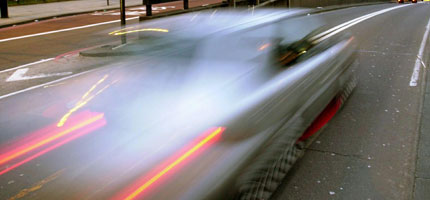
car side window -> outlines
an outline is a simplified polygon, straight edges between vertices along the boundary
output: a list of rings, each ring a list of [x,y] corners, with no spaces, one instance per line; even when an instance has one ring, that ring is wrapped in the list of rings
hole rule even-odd
[[[275,51],[275,57],[278,63],[282,66],[286,66],[296,63],[297,59],[308,52],[310,48],[314,46],[313,42],[311,41],[311,37],[317,33],[322,24],[322,23],[312,18],[301,18],[284,20],[276,24],[276,33],[279,38],[277,47]]]

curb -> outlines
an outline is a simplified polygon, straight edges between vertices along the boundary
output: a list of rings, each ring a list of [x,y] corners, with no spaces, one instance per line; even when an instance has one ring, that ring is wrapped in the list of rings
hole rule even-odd
[[[89,57],[105,57],[122,56],[135,54],[140,52],[144,52],[147,50],[143,50],[125,51],[114,51],[115,47],[119,47],[121,45],[117,45],[107,44],[109,45],[98,46],[91,49],[80,51],[79,54],[80,56]]]

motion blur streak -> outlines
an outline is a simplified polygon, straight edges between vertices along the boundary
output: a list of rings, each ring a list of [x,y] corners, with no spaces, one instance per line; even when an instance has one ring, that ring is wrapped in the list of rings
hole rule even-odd
[[[93,91],[97,88],[97,86],[104,82],[108,77],[108,75],[106,75],[101,79],[88,90],[81,98],[72,109],[69,110],[60,120],[57,125],[57,127],[62,127],[70,116],[79,109],[83,107],[97,95],[102,91],[107,88],[106,86],[99,91],[94,95],[88,98],[87,98],[91,93]]]
[[[125,28],[117,30],[114,31],[109,33],[109,35],[114,35],[116,33],[128,30],[135,28],[136,27],[128,27],[126,28]]]
[[[58,171],[44,179],[40,181],[36,184],[31,187],[32,188],[27,188],[22,190],[16,195],[8,199],[10,200],[14,200],[22,198],[29,194],[38,190],[48,183],[53,181],[63,174],[63,172],[66,170],[64,169]]]
[[[170,31],[168,29],[154,28],[145,28],[143,29],[132,30],[126,31],[126,29],[123,29],[119,30],[109,33],[109,35],[122,35],[130,33],[139,32],[149,32],[147,31],[156,32],[162,32],[166,33]]]
[[[81,121],[72,125],[68,128],[58,133],[51,134],[49,133],[46,134],[51,137],[45,138],[41,138],[35,141],[29,141],[33,143],[23,145],[25,148],[19,148],[10,152],[5,153],[0,156],[1,160],[1,164],[9,161],[29,152],[45,145],[64,136],[68,135],[70,137],[64,137],[64,139],[26,158],[12,165],[1,171],[0,170],[0,175],[4,174],[10,171],[15,168],[20,166],[50,151],[67,143],[77,138],[87,134],[105,125],[106,123],[103,112],[102,114],[94,113],[89,113],[89,112],[84,115],[80,115],[78,119],[82,119]]]
[[[82,99],[85,99],[98,85],[105,81],[108,77],[108,75],[106,75],[101,79],[94,85],[90,88],[90,90],[85,93],[82,97]]]
[[[211,129],[209,135],[205,137],[205,138],[201,140],[195,145],[167,166],[150,178],[149,180],[145,179],[146,180],[147,180],[145,183],[139,187],[126,197],[123,199],[127,200],[131,200],[137,197],[155,182],[161,178],[163,176],[182,162],[186,160],[186,159],[206,145],[207,146],[211,144],[216,141],[225,129],[224,127],[217,127],[215,130]]]
[[[28,144],[21,146],[14,150],[1,155],[0,156],[0,164],[2,164],[15,158],[35,149],[66,135],[71,133],[74,131],[90,124],[97,120],[98,118],[93,119],[91,118],[81,123],[80,123],[67,129],[57,133],[51,136],[49,136],[51,134],[45,134],[49,137],[41,138],[37,138],[39,139]]]
[[[267,44],[263,44],[263,45],[259,47],[259,51],[261,51],[265,49],[270,46],[270,43],[265,43]]]

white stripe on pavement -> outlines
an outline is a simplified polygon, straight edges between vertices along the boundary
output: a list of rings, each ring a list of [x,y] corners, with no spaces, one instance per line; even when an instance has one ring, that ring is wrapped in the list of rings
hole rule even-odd
[[[364,21],[368,19],[387,12],[403,7],[413,5],[411,4],[406,4],[408,5],[403,5],[389,8],[378,11],[359,17],[341,24],[321,33],[311,38],[311,40],[313,40],[317,43],[323,40],[327,39],[340,32],[352,26]]]
[[[417,83],[419,79],[419,74],[422,63],[425,68],[424,62],[422,60],[423,54],[427,41],[429,33],[430,27],[430,19],[429,17],[429,21],[426,27],[426,30],[423,36],[423,37],[417,57],[411,78],[409,85],[412,87],[418,86],[417,85]]]
[[[0,96],[0,100],[14,95],[18,94],[35,89],[52,84],[59,82],[75,77],[91,72],[95,70],[95,69],[87,71],[86,71],[76,74],[66,77],[65,77],[52,81],[38,85],[33,86],[25,89],[14,92],[4,95]]]
[[[0,72],[1,73],[2,73],[15,70],[26,67],[33,65],[42,63],[50,61],[56,59],[54,58],[47,58],[49,59],[44,59],[34,62],[30,63],[15,67],[11,68],[1,71]]]
[[[74,30],[81,29],[98,26],[108,24],[120,22],[120,20],[114,20],[112,21],[111,21],[99,23],[87,25],[75,27],[63,29],[52,31],[45,32],[33,34],[16,37],[3,39],[0,39],[0,43],[9,41],[21,39],[38,36],[45,35],[62,32],[70,31]],[[125,19],[127,20],[130,20],[137,19],[140,17],[134,17],[130,18]]]

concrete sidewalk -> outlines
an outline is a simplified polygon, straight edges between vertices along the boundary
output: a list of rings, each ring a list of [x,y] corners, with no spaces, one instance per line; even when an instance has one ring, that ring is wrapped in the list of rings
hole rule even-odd
[[[18,6],[9,7],[9,18],[0,18],[0,27],[3,26],[18,24],[32,21],[36,20],[60,16],[75,14],[84,13],[95,11],[102,10],[114,9],[119,8],[119,0],[109,0],[110,5],[107,7],[107,0],[75,0],[73,1],[69,1],[50,3],[28,5]],[[142,5],[142,0],[125,0],[126,6],[137,6]]]

